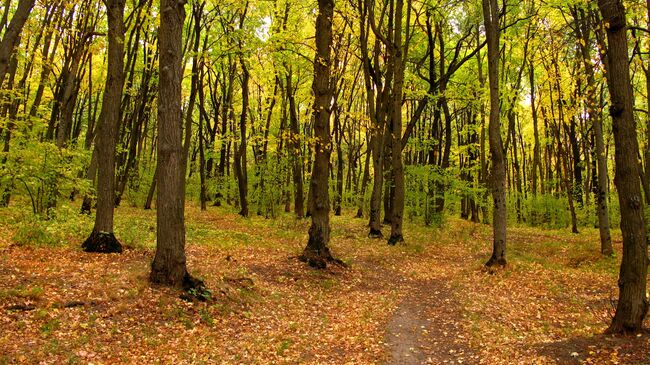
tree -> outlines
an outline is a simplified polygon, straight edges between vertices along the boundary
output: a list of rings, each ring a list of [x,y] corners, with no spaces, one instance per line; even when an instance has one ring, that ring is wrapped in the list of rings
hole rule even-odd
[[[405,195],[404,168],[402,158],[402,106],[405,65],[408,52],[408,30],[406,38],[406,45],[403,46],[402,37],[402,20],[404,4],[404,0],[396,0],[395,7],[395,23],[394,35],[392,40],[390,57],[394,65],[394,81],[392,99],[391,132],[393,137],[391,146],[392,170],[394,189],[392,196],[391,209],[391,234],[388,240],[389,245],[394,245],[399,242],[403,241],[402,227]],[[407,13],[410,14],[410,0],[407,7]],[[409,17],[407,14],[407,30],[409,26],[408,21]]]
[[[586,107],[589,115],[589,119],[593,125],[593,136],[594,140],[597,170],[596,186],[594,188],[598,222],[601,244],[601,253],[608,256],[613,254],[613,249],[611,240],[608,204],[608,171],[601,115],[599,111],[600,107],[597,104],[597,87],[594,73],[593,58],[589,45],[591,42],[592,25],[597,21],[592,21],[593,15],[593,9],[588,9],[588,14],[582,9],[576,7],[571,10],[575,21],[575,33],[579,41],[577,42],[586,78],[587,88]]]
[[[314,95],[313,111],[314,119],[315,155],[310,188],[313,205],[308,242],[300,258],[303,261],[316,268],[325,268],[328,262],[337,262],[331,254],[328,245],[330,237],[329,214],[330,209],[329,196],[329,163],[331,151],[330,118],[331,113],[330,106],[332,98],[332,91],[330,83],[331,64],[332,26],[334,11],[334,0],[318,0],[318,13],[316,21],[315,33],[316,53],[314,61],[314,75],[312,87]]]
[[[124,83],[124,24],[123,20],[125,0],[106,0],[109,27],[108,36],[108,71],[100,116],[96,145],[98,159],[97,208],[93,230],[82,246],[86,252],[96,252],[103,253],[122,252],[122,246],[115,237],[113,231],[113,222],[115,198],[115,168],[116,136],[120,121],[120,105]]]
[[[157,239],[156,250],[149,279],[154,283],[187,289],[203,287],[203,283],[190,275],[187,270],[185,253],[184,196],[184,164],[183,157],[181,105],[182,47],[183,21],[185,16],[184,1],[172,0],[160,0],[160,24],[158,33],[160,58],[159,65],[158,135],[159,135],[157,173],[158,179],[157,202]]]
[[[9,65],[11,57],[15,49],[18,44],[23,27],[35,3],[35,0],[20,0],[17,8],[7,28],[0,44],[0,85],[3,84]]]
[[[506,266],[506,233],[507,213],[505,185],[506,181],[505,159],[502,139],[501,135],[500,116],[499,64],[500,14],[496,0],[483,0],[482,3],[488,49],[488,69],[490,96],[490,108],[488,133],[490,156],[492,162],[490,187],[493,195],[493,252],[486,265],[488,267],[497,265]]]
[[[608,44],[606,65],[608,73],[607,81],[610,94],[610,114],[613,120],[615,151],[615,184],[618,190],[619,201],[621,212],[621,229],[623,237],[623,251],[618,283],[619,287],[619,297],[615,315],[607,331],[609,333],[634,332],[641,330],[643,322],[648,310],[648,300],[646,296],[646,286],[648,261],[646,228],[639,176],[639,163],[637,157],[639,149],[633,113],[633,92],[630,79],[625,8],[621,0],[599,0],[598,4],[607,33]]]
[[[249,105],[249,87],[250,73],[243,54],[241,52],[238,57],[242,72],[241,86],[242,100],[242,108],[240,116],[239,129],[239,145],[235,152],[234,170],[238,185],[240,204],[241,208],[239,214],[244,217],[248,217],[249,213],[248,200],[248,184],[247,161],[247,120]],[[248,9],[248,1],[241,12],[239,23],[239,29],[243,29]],[[242,40],[240,39],[238,45],[241,50],[244,46]]]

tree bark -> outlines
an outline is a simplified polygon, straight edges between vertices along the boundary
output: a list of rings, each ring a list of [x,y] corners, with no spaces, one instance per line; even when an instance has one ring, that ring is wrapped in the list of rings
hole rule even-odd
[[[235,154],[235,160],[234,167],[238,185],[240,208],[239,214],[244,217],[249,217],[248,196],[247,161],[247,121],[249,98],[249,71],[242,57],[240,55],[240,62],[242,69],[242,108],[239,125],[240,135],[240,142],[237,150]]]
[[[106,0],[109,30],[108,35],[108,56],[107,77],[100,116],[96,145],[98,160],[97,207],[94,226],[90,236],[82,245],[84,251],[103,253],[122,252],[122,246],[115,237],[113,232],[115,193],[115,159],[117,136],[121,115],[120,104],[124,82],[124,37],[125,29],[123,20],[125,4],[125,0]]]
[[[599,0],[598,4],[607,32],[608,45],[606,66],[608,73],[607,81],[611,97],[610,114],[613,119],[613,126],[615,149],[615,184],[618,190],[621,218],[621,229],[623,237],[623,251],[619,277],[619,297],[615,315],[607,331],[611,333],[634,332],[641,330],[643,322],[648,310],[648,301],[646,295],[647,268],[648,264],[647,241],[643,202],[640,190],[637,134],[633,114],[633,94],[629,71],[626,18],[624,5],[621,0]]]
[[[292,79],[292,70],[290,65],[286,77],[286,90],[289,112],[290,137],[289,146],[291,152],[289,158],[291,162],[292,172],[294,187],[294,211],[297,218],[302,218],[305,216],[304,207],[304,185],[302,176],[303,158],[301,149],[299,124]]]
[[[531,184],[531,190],[534,196],[537,194],[538,186],[538,170],[540,174],[539,176],[542,177],[541,159],[539,135],[538,120],[535,85],[535,71],[533,61],[532,63],[532,56],[529,62],[529,78],[530,90],[531,108],[533,123],[534,142]]]
[[[608,204],[609,189],[608,188],[608,171],[601,114],[597,99],[597,87],[595,78],[591,52],[589,45],[592,41],[590,36],[592,27],[596,25],[590,19],[593,17],[587,17],[583,9],[576,9],[573,11],[576,22],[576,34],[579,40],[578,44],[581,54],[582,62],[586,76],[586,105],[589,121],[591,121],[593,126],[593,138],[595,146],[596,174],[596,185],[593,190],[595,193],[596,210],[601,244],[601,253],[608,256],[613,254],[613,249],[611,240]]]
[[[332,23],[334,12],[334,0],[318,0],[318,15],[316,21],[315,32],[316,54],[314,62],[314,76],[312,88],[315,97],[313,107],[314,118],[315,156],[311,184],[311,193],[313,202],[311,220],[311,226],[309,230],[309,240],[300,258],[311,266],[322,269],[326,267],[328,263],[337,261],[331,255],[328,245],[330,237],[329,214],[329,162],[331,151],[330,118],[331,113],[330,106],[332,98],[332,90],[330,84],[331,65]]]
[[[392,171],[394,192],[392,192],[391,215],[391,234],[387,242],[391,245],[404,241],[402,230],[405,194],[404,169],[402,157],[402,105],[405,65],[405,61],[408,48],[403,46],[402,37],[402,20],[404,4],[404,0],[396,0],[395,7],[395,23],[393,45],[394,79],[392,101],[392,151]],[[410,5],[409,1],[407,8],[407,19],[409,19]],[[407,20],[406,26],[408,30],[409,25]],[[408,43],[408,36],[406,40]]]
[[[488,69],[490,96],[490,108],[488,132],[489,146],[492,164],[490,185],[493,197],[493,252],[486,265],[488,267],[497,265],[506,266],[506,235],[507,213],[505,184],[506,180],[505,160],[500,123],[500,101],[499,78],[499,40],[500,36],[499,23],[500,14],[496,0],[482,0],[483,13],[485,24],[488,49]]]
[[[187,270],[185,250],[184,198],[184,183],[182,133],[181,94],[182,66],[182,46],[183,23],[185,17],[184,0],[160,0],[160,24],[158,33],[160,57],[158,115],[158,160],[157,169],[159,181],[157,196],[157,239],[156,252],[152,264],[150,280],[154,283],[187,289],[203,286],[201,282],[191,277]]]
[[[3,84],[9,65],[11,57],[15,49],[19,42],[21,32],[35,3],[35,0],[20,0],[16,10],[8,26],[0,43],[0,85]],[[8,13],[9,9],[7,8],[5,13]]]

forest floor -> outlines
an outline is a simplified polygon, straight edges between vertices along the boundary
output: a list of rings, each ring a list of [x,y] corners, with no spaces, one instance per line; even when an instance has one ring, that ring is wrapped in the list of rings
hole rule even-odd
[[[92,217],[63,218],[57,227],[38,228],[11,210],[0,210],[0,364],[38,363],[296,364],[650,364],[650,333],[624,337],[602,336],[614,310],[618,259],[599,256],[597,230],[586,229],[580,234],[520,227],[509,229],[507,268],[488,272],[482,266],[492,247],[490,226],[449,218],[439,230],[406,223],[405,244],[390,248],[383,240],[367,239],[366,221],[345,216],[332,218],[332,252],[350,266],[319,271],[307,267],[296,259],[307,239],[308,220],[297,220],[288,216],[273,220],[257,217],[244,220],[226,208],[210,207],[206,213],[191,205],[187,210],[187,251],[189,271],[205,281],[213,294],[206,302],[187,302],[175,291],[148,284],[149,265],[154,252],[155,212],[123,206],[116,211],[116,236],[128,247],[123,254],[98,255],[81,252],[80,245],[92,226]],[[56,243],[38,244],[48,236],[64,237]],[[615,234],[615,247],[620,252],[620,234]]]

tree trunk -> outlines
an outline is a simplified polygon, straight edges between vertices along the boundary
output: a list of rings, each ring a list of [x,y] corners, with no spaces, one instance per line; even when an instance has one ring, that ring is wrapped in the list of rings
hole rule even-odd
[[[594,75],[594,70],[590,45],[591,43],[591,28],[597,28],[597,24],[593,24],[592,17],[586,17],[583,9],[576,9],[573,11],[576,22],[576,33],[578,40],[578,46],[581,52],[582,63],[586,77],[587,88],[586,97],[587,108],[589,121],[591,121],[593,126],[592,132],[593,140],[592,145],[595,145],[595,154],[594,158],[595,162],[595,175],[598,178],[592,178],[595,182],[593,189],[595,196],[596,209],[601,245],[601,253],[608,256],[613,254],[613,249],[611,240],[608,204],[609,189],[608,188],[608,171],[601,114],[597,99],[597,87]]]
[[[286,89],[289,111],[290,140],[287,147],[291,150],[289,157],[291,162],[294,187],[294,210],[297,218],[302,218],[305,216],[304,207],[304,185],[302,176],[303,158],[301,149],[299,124],[292,79],[292,71],[290,66],[286,78]]]
[[[247,161],[247,131],[246,127],[249,101],[249,71],[242,56],[240,56],[240,62],[242,70],[242,108],[239,125],[240,133],[240,142],[238,146],[238,149],[235,154],[235,160],[234,167],[238,185],[240,208],[239,214],[244,217],[249,217],[248,196]]]
[[[0,159],[0,166],[2,166],[4,170],[10,148],[10,144],[12,133],[14,127],[18,109],[17,100],[12,101],[9,95],[11,95],[15,87],[14,85],[15,77],[18,67],[18,58],[14,56],[11,60],[8,72],[9,74],[6,93],[2,108],[2,118],[6,120],[7,124],[4,130],[4,145],[2,151],[2,159]],[[10,202],[10,193],[13,182],[9,182],[6,186],[3,187],[2,195],[0,198],[0,207],[7,207]],[[3,129],[0,127],[0,136],[2,135]]]
[[[0,43],[0,85],[3,84],[9,65],[11,57],[15,49],[19,42],[20,36],[25,23],[35,3],[35,0],[20,0],[17,7]],[[8,7],[5,12],[6,13],[10,12],[9,11]]]
[[[149,190],[147,196],[144,207],[145,211],[151,209],[153,200],[154,193],[156,192],[157,181],[158,171],[157,167],[156,167]]]
[[[328,262],[335,262],[330,252],[328,245],[330,237],[329,214],[329,162],[331,151],[330,121],[332,93],[330,85],[332,32],[332,21],[334,14],[334,0],[318,0],[318,15],[316,21],[315,32],[316,54],[314,62],[314,78],[312,88],[315,97],[313,108],[314,118],[315,156],[310,189],[313,201],[311,220],[311,226],[309,230],[309,240],[301,256],[301,260],[316,268],[325,268]]]
[[[488,49],[488,71],[490,91],[490,108],[488,134],[490,154],[492,162],[491,177],[491,187],[494,205],[493,212],[493,252],[485,266],[489,267],[495,265],[506,266],[506,235],[507,213],[505,184],[506,180],[505,159],[503,145],[501,136],[500,117],[499,63],[499,40],[500,36],[499,23],[499,11],[496,0],[482,0],[483,13],[485,24]]]
[[[639,179],[638,146],[637,135],[633,113],[633,94],[629,71],[626,18],[624,5],[621,0],[599,0],[598,4],[607,32],[608,45],[606,66],[608,75],[607,80],[611,100],[610,113],[613,119],[613,127],[615,147],[615,184],[618,190],[621,213],[621,229],[623,237],[623,251],[618,284],[619,288],[619,297],[615,315],[607,332],[611,333],[632,332],[640,331],[648,309],[648,301],[646,295],[646,286],[648,261],[646,227]]]
[[[404,4],[404,0],[396,0],[395,9],[395,23],[393,48],[394,74],[394,79],[392,101],[392,133],[393,137],[392,142],[392,164],[393,188],[391,208],[391,234],[388,240],[389,245],[393,245],[404,240],[402,230],[405,194],[404,169],[402,157],[402,105],[405,64],[407,53],[407,47],[403,47],[402,38],[402,19]],[[410,9],[410,1],[407,7],[407,19],[409,19]],[[407,20],[407,29],[409,25]]]
[[[98,160],[97,208],[94,226],[89,238],[82,244],[84,251],[103,253],[122,252],[122,246],[113,234],[115,191],[115,159],[117,136],[121,115],[120,103],[124,84],[124,37],[125,29],[123,20],[125,4],[125,0],[106,0],[109,30],[108,35],[108,56],[107,77],[100,116],[96,145]]]
[[[344,133],[340,117],[341,113],[340,110],[336,112],[334,124],[335,132],[336,156],[336,195],[334,199],[334,213],[336,216],[340,216],[342,212],[343,192],[343,184],[344,162],[342,146],[342,134]]]
[[[152,263],[150,280],[154,283],[187,289],[203,286],[201,282],[191,277],[187,270],[185,250],[184,197],[185,176],[183,169],[182,123],[181,112],[182,46],[183,22],[185,15],[184,2],[173,0],[160,0],[160,24],[158,33],[160,58],[159,65],[158,136],[158,162],[157,171],[160,182],[157,195],[157,240],[155,257]]]
[[[370,163],[371,155],[371,151],[367,147],[363,171],[363,176],[361,180],[361,188],[359,193],[357,197],[358,201],[358,208],[357,212],[355,216],[357,218],[363,218],[363,209],[366,191],[368,182],[370,177],[369,172]]]
[[[531,58],[529,65],[529,77],[530,91],[531,107],[533,123],[534,143],[533,154],[531,190],[534,196],[537,194],[538,186],[538,170],[540,174],[539,176],[542,177],[541,158],[539,137],[538,120],[535,85],[535,76],[534,65]]]

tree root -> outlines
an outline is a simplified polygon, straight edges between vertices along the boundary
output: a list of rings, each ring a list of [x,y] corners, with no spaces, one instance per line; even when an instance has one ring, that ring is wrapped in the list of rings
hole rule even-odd
[[[206,287],[204,282],[199,279],[194,277],[186,272],[182,282],[182,288],[184,293],[180,295],[180,298],[187,301],[199,301],[204,302],[212,299],[212,292]]]
[[[404,242],[404,239],[402,235],[391,235],[389,239],[388,240],[388,245],[395,246],[396,244]]]
[[[297,258],[302,262],[307,263],[310,267],[321,270],[326,269],[328,264],[330,264],[346,268],[349,266],[341,260],[333,257],[330,252],[328,248],[326,248],[319,251],[315,251],[310,249],[305,249],[301,255]]]
[[[505,257],[497,258],[495,256],[491,256],[491,258],[485,263],[485,267],[489,268],[497,266],[501,267],[505,267],[507,264]]]
[[[25,304],[15,304],[17,305],[12,305],[5,307],[6,310],[11,311],[30,311],[35,309],[37,308],[33,305]]]
[[[381,231],[382,230],[370,228],[369,235],[368,233],[368,238],[374,239],[378,239],[383,238],[383,235]]]
[[[94,230],[89,237],[83,242],[82,247],[85,252],[96,253],[123,253],[123,248],[119,241],[115,237],[113,233],[103,232],[98,232]]]

